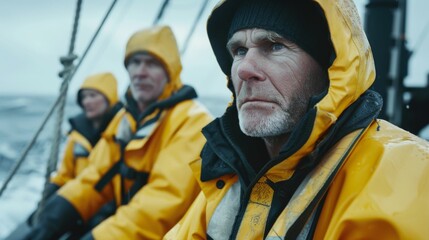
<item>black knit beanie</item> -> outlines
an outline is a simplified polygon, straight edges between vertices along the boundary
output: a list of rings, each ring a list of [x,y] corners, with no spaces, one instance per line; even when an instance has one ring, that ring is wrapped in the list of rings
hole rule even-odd
[[[316,2],[309,0],[244,0],[237,9],[231,23],[228,34],[228,39],[230,39],[234,33],[242,29],[257,28],[273,31],[277,33],[286,39],[295,43],[312,57],[326,70],[331,64],[331,57],[333,50],[329,29],[325,16],[322,9]]]

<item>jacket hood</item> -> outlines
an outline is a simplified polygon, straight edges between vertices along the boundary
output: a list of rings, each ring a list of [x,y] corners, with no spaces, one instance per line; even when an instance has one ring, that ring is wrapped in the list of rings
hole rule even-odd
[[[329,78],[330,82],[327,94],[312,106],[314,106],[302,120],[311,128],[307,139],[300,149],[295,159],[287,162],[292,163],[305,156],[311,152],[314,148],[318,139],[322,138],[326,132],[332,125],[336,123],[341,114],[361,96],[373,84],[375,77],[375,68],[372,53],[368,41],[361,25],[361,21],[356,8],[352,0],[313,0],[320,5],[324,12],[330,31],[331,38],[336,56],[328,70]],[[227,36],[232,17],[238,6],[243,0],[222,0],[214,9],[207,23],[207,29],[210,42],[219,64],[224,72],[228,75],[230,71],[223,65],[224,61],[230,61],[232,65],[232,60],[226,48]]]
[[[128,41],[126,48],[124,60],[125,67],[126,68],[129,57],[136,53],[143,52],[149,53],[162,62],[167,72],[169,79],[169,81],[165,87],[163,92],[160,97],[159,100],[167,98],[173,94],[176,91],[182,87],[182,83],[180,78],[180,74],[182,70],[182,66],[180,58],[180,55],[175,37],[170,27],[166,26],[158,26],[139,31],[133,34]]]
[[[82,107],[81,99],[82,101],[81,92],[84,89],[90,89],[95,90],[99,92],[104,95],[109,102],[109,106],[112,107],[118,102],[117,81],[114,75],[110,73],[106,72],[107,73],[101,73],[89,76],[84,81],[79,89],[77,96],[77,103]]]

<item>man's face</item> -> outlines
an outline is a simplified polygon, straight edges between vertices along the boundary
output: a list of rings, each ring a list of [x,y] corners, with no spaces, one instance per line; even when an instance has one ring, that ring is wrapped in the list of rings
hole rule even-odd
[[[130,87],[133,98],[138,102],[147,106],[148,105],[156,101],[163,91],[165,86],[168,81],[168,76],[166,71],[162,63],[157,59],[151,55],[146,53],[138,53],[131,56],[128,63],[127,68],[131,82]]]
[[[244,29],[235,33],[228,42],[227,47],[233,58],[231,73],[232,81],[236,95],[236,102],[239,115],[240,129],[247,135],[255,137],[272,137],[289,133],[305,113],[311,96],[321,93],[327,86],[325,74],[319,65],[314,59],[295,44],[281,37],[273,32],[260,29]]]

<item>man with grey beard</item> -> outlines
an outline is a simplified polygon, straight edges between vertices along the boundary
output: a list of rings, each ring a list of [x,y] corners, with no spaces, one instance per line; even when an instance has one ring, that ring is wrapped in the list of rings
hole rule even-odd
[[[376,119],[382,107],[382,100],[379,94],[369,89],[375,80],[375,69],[370,47],[360,24],[360,20],[352,0],[224,0],[219,3],[208,20],[207,29],[210,42],[220,67],[227,77],[234,101],[222,117],[215,120],[202,130],[207,141],[198,160],[191,163],[194,174],[199,181],[202,191],[184,217],[164,238],[168,239],[404,239],[427,239],[429,216],[429,144],[405,131],[385,121]]]

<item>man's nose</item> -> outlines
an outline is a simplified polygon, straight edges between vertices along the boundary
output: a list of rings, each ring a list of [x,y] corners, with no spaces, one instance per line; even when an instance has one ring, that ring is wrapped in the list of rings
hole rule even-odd
[[[143,62],[139,64],[137,70],[138,68],[138,74],[144,76],[146,76],[148,73],[148,65],[145,63]]]
[[[237,72],[240,79],[244,81],[253,80],[259,81],[263,81],[265,78],[263,73],[261,70],[261,65],[260,61],[259,63],[260,57],[256,49],[249,49],[237,68]]]

